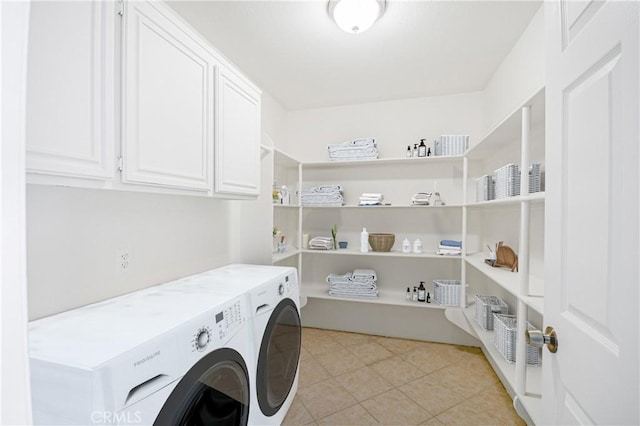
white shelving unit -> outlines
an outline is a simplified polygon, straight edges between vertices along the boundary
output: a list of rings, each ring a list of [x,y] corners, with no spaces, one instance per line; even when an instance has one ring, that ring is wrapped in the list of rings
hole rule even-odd
[[[346,206],[336,207],[274,206],[274,220],[287,214],[296,229],[296,243],[287,253],[274,255],[273,263],[297,264],[301,278],[301,288],[303,296],[327,303],[342,302],[354,307],[382,305],[399,309],[416,308],[406,312],[442,313],[453,324],[478,339],[485,354],[521,412],[537,424],[541,411],[541,367],[527,365],[519,357],[514,364],[507,362],[493,344],[493,332],[483,330],[474,320],[473,294],[494,294],[510,300],[510,313],[518,315],[518,353],[525,351],[524,331],[527,321],[539,328],[542,324],[544,309],[543,287],[544,240],[544,192],[528,193],[528,166],[521,167],[521,196],[481,202],[475,202],[475,179],[509,163],[529,164],[533,162],[544,163],[544,89],[542,89],[493,129],[463,156],[415,158],[397,158],[344,162],[300,162],[276,149],[274,155],[276,179],[287,176],[286,186],[301,189],[323,184],[342,184]],[[325,275],[372,265],[378,272],[379,298],[340,298],[329,296]],[[405,301],[406,286],[414,285],[416,275],[429,286],[433,279],[461,279],[460,306],[452,307]],[[484,248],[500,240],[514,248],[519,257],[519,273],[492,267],[483,261],[489,254]],[[392,251],[360,253],[359,234],[363,225],[371,232],[390,232],[397,235]],[[338,224],[338,241],[347,241],[350,248],[334,250],[310,250],[302,247],[302,234],[330,236],[329,230],[334,223]],[[414,192],[440,192],[445,206],[413,206],[408,203]],[[440,239],[462,239],[464,249],[462,256],[441,256],[434,253]],[[356,206],[362,192],[383,193],[390,205],[370,207]],[[405,236],[411,240],[417,235],[423,242],[423,253],[401,253],[400,246]]]
[[[518,322],[517,354],[525,353],[526,345],[524,336],[527,320],[540,328],[544,314],[543,279],[544,192],[529,193],[528,165],[534,162],[544,163],[544,90],[540,90],[519,108],[514,111],[466,154],[466,169],[467,185],[464,204],[465,252],[462,273],[472,292],[474,279],[488,282],[483,290],[488,288],[490,293],[507,295],[516,301],[515,306],[510,306],[510,313],[516,314]],[[508,391],[515,400],[519,411],[534,423],[538,423],[541,415],[541,368],[537,366],[527,366],[522,356],[518,356],[515,363],[508,363],[493,344],[493,332],[484,330],[475,322],[475,305],[464,308],[449,308],[445,314],[450,321],[477,337],[485,354]],[[518,163],[525,166],[521,167],[521,195],[503,199],[475,202],[475,178],[492,173],[496,168],[509,163]],[[489,253],[484,248],[488,243],[492,248],[495,241],[503,240],[519,254],[519,272],[512,272],[505,268],[494,268],[484,262]]]

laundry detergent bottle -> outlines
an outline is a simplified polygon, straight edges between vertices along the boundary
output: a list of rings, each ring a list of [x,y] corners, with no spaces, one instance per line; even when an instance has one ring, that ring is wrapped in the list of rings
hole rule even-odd
[[[367,228],[363,228],[361,235],[361,239],[360,244],[361,242],[360,251],[363,253],[367,253],[369,250],[369,242],[368,244],[369,235],[366,229]]]

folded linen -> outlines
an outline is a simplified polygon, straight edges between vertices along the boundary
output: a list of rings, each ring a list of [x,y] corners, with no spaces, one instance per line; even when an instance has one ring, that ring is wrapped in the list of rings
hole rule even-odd
[[[300,194],[303,195],[308,194],[327,193],[342,192],[342,187],[338,184],[325,184],[327,185],[322,185],[315,187],[300,190]]]
[[[462,248],[462,241],[452,240],[441,240],[440,243],[441,246],[454,247]]]
[[[340,274],[330,273],[326,278],[327,283],[331,284],[335,282],[347,282],[351,279],[352,273],[348,272],[344,274]]]
[[[377,277],[376,272],[372,269],[355,269],[352,274],[352,280],[370,280],[377,281]]]
[[[332,238],[324,237],[313,237],[309,242],[309,248],[311,249],[322,250],[328,250],[333,248],[333,242]]]
[[[378,206],[383,204],[382,202],[378,201],[363,201],[361,200],[358,205],[361,206]]]
[[[375,138],[359,138],[353,140],[344,142],[339,144],[331,144],[327,145],[327,149],[330,150],[351,149],[355,147],[367,147],[376,146]]]
[[[461,254],[461,250],[459,248],[458,250],[454,249],[445,249],[439,248],[436,252],[436,254],[441,255],[459,255]]]
[[[345,149],[334,151],[329,152],[330,157],[356,157],[374,155],[378,155],[377,148],[373,147],[364,147],[362,148],[353,148]]]
[[[378,291],[374,290],[370,292],[352,292],[341,290],[335,290],[329,289],[329,295],[334,297],[365,298],[378,298]]]

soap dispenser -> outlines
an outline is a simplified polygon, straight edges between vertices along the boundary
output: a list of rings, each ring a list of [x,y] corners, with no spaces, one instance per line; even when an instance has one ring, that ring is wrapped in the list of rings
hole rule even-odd
[[[367,253],[369,250],[369,246],[368,241],[369,235],[366,229],[367,228],[363,228],[361,235],[361,244],[360,251],[363,253]]]
[[[427,148],[425,144],[425,139],[421,139],[420,142],[420,144],[418,148],[418,157],[426,157],[427,155]]]
[[[426,289],[424,286],[424,282],[421,281],[419,286],[418,289],[418,301],[421,302],[425,302],[426,300]]]

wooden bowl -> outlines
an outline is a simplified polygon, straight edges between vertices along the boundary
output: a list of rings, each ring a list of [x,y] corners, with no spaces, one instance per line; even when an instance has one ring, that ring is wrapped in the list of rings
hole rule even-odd
[[[395,235],[387,233],[369,233],[369,243],[373,251],[378,252],[389,252],[391,249],[395,241]]]

